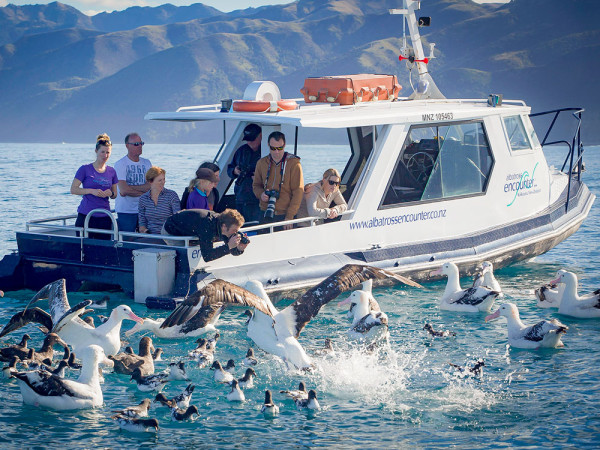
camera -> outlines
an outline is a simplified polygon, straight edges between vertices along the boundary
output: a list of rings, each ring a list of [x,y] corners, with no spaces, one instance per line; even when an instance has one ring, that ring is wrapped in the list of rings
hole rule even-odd
[[[240,243],[244,245],[249,244],[250,242],[250,241],[246,234],[239,231],[238,230],[238,235],[239,233],[241,240],[240,238]]]
[[[264,192],[269,198],[265,212],[264,217],[267,218],[271,218],[271,220],[274,216],[275,206],[276,201],[279,197],[280,193],[276,190],[268,190]]]
[[[237,175],[236,182],[237,184],[241,184],[244,180],[244,179],[253,175],[252,171],[247,167],[246,166],[242,167],[238,166],[240,171],[241,172]]]

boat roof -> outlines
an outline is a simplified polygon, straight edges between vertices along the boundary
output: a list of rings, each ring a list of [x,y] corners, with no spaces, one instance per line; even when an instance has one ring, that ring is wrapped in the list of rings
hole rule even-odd
[[[298,99],[299,109],[276,112],[220,112],[221,104],[183,107],[171,112],[150,112],[145,116],[145,120],[179,121],[183,122],[196,121],[225,120],[238,122],[243,121],[259,123],[266,125],[289,125],[297,127],[332,128],[340,128],[423,122],[441,122],[449,120],[467,120],[505,113],[511,114],[530,113],[530,108],[521,100],[504,100],[502,105],[493,108],[488,106],[487,99],[441,99],[385,101],[344,105],[317,103],[305,104],[302,99]]]

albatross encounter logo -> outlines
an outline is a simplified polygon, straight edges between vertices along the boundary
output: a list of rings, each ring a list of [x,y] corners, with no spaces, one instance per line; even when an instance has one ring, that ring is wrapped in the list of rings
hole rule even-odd
[[[519,197],[536,193],[541,192],[541,190],[535,182],[535,172],[539,163],[536,163],[531,174],[527,170],[520,173],[510,174],[506,177],[506,182],[504,186],[504,192],[514,192],[512,199],[506,206],[511,206],[515,201]]]

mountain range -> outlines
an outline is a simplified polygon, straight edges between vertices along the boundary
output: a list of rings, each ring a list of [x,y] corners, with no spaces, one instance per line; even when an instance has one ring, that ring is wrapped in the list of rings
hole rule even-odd
[[[96,134],[107,131],[114,139],[136,129],[150,142],[217,142],[222,131],[197,123],[178,124],[143,121],[146,112],[174,110],[181,106],[217,103],[223,98],[240,98],[246,86],[253,80],[273,80],[286,98],[299,97],[304,77],[356,73],[397,73],[406,95],[410,94],[408,72],[398,59],[402,45],[402,18],[388,13],[388,9],[401,7],[400,0],[299,0],[295,3],[251,8],[225,13],[205,5],[140,7],[90,17],[63,3],[0,7],[0,131],[3,142],[94,142]],[[586,143],[600,142],[600,98],[594,76],[599,66],[600,8],[595,0],[514,0],[506,4],[479,4],[469,0],[422,0],[420,16],[431,16],[431,27],[420,29],[425,42],[435,42],[435,57],[428,66],[441,91],[449,98],[485,98],[491,93],[502,93],[505,99],[524,99],[534,112],[565,107],[585,107],[582,131]]]

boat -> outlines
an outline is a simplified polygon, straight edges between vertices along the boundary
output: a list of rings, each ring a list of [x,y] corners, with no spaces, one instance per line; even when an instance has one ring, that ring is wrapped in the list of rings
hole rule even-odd
[[[463,275],[472,273],[483,260],[491,261],[496,269],[543,254],[577,231],[596,199],[582,180],[583,146],[580,132],[583,108],[566,108],[534,114],[522,100],[507,100],[497,93],[483,99],[448,99],[439,91],[427,66],[435,54],[433,44],[427,57],[420,39],[419,27],[429,21],[415,16],[421,2],[403,0],[403,7],[389,13],[403,15],[404,35],[401,59],[411,68],[410,95],[389,93],[382,100],[378,92],[371,92],[370,102],[356,92],[349,102],[338,103],[333,93],[321,100],[307,92],[304,98],[293,99],[299,106],[282,108],[283,100],[275,83],[258,81],[250,84],[243,95],[244,108],[233,108],[231,99],[218,104],[182,107],[172,112],[149,112],[145,118],[154,121],[211,121],[223,126],[224,142],[213,160],[224,169],[242,142],[244,126],[253,122],[263,127],[263,157],[268,150],[266,139],[270,131],[281,130],[288,136],[288,151],[298,153],[300,135],[320,135],[329,131],[345,134],[351,152],[342,173],[340,187],[349,207],[339,220],[317,225],[316,218],[296,219],[278,224],[306,222],[309,226],[274,232],[273,225],[248,224],[242,229],[253,237],[244,255],[205,262],[192,237],[180,237],[176,246],[167,246],[159,237],[119,231],[114,216],[112,232],[73,227],[74,215],[29,221],[17,235],[18,253],[6,256],[0,265],[0,278],[5,289],[36,288],[63,276],[71,290],[86,282],[110,281],[141,301],[156,297],[173,298],[191,293],[217,277],[241,285],[250,280],[260,280],[271,295],[289,295],[317,283],[347,263],[370,264],[420,280],[427,280],[431,271],[447,261],[455,262]],[[552,140],[548,138],[559,116],[572,120],[574,132],[568,139]],[[543,149],[555,145],[564,146],[566,156],[561,170],[549,166]],[[232,181],[223,170],[218,188],[224,194],[221,206],[234,204],[233,194],[228,194]],[[155,268],[149,271],[136,265],[143,259],[158,260],[164,251],[173,257],[161,259],[170,269]],[[531,118],[548,117],[551,123],[540,142]],[[111,240],[90,239],[89,231],[109,233]],[[150,280],[156,281],[156,288],[149,293],[136,286],[148,285]],[[227,140],[226,125],[234,129]],[[270,232],[253,235],[263,228]],[[412,44],[408,45],[406,27]]]

